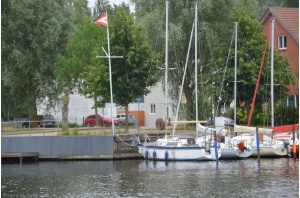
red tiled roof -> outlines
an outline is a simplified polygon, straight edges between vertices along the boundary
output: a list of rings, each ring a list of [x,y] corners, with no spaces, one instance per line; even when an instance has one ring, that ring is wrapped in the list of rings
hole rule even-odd
[[[299,41],[299,8],[286,8],[274,7],[270,7],[263,16],[260,20],[261,24],[262,23],[266,20],[270,13],[271,14],[272,14],[279,23],[291,34],[298,43]]]

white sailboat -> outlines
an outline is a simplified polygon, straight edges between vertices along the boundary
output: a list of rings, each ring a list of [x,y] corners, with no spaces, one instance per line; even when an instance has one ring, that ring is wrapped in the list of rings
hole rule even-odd
[[[157,141],[148,143],[140,143],[137,145],[139,149],[140,154],[146,159],[158,160],[173,161],[185,161],[189,160],[196,161],[211,161],[215,160],[221,156],[221,150],[215,146],[216,147],[212,146],[211,140],[206,141],[202,141],[198,137],[194,138],[190,138],[175,136],[173,130],[173,135],[169,136],[165,135],[165,138],[158,139]],[[168,65],[168,10],[169,2],[170,1],[166,0],[166,51],[165,74],[165,95],[166,105],[165,103],[166,111],[166,124],[167,122],[167,112],[168,100],[167,87]],[[197,3],[195,9],[195,22],[193,27],[195,27],[195,36],[197,33]],[[188,123],[197,123],[201,122],[196,117],[196,121],[188,121]],[[179,121],[175,122],[170,122],[174,124],[181,122]],[[191,44],[192,34],[191,36],[190,42]],[[177,107],[177,114],[179,110]],[[176,115],[177,119],[178,119],[178,114]],[[196,41],[196,35],[195,37],[195,43]],[[190,49],[190,43],[189,46]],[[187,61],[186,64],[187,67]]]
[[[262,157],[278,157],[287,156],[289,153],[289,149],[290,151],[289,145],[285,145],[283,141],[274,141],[272,137],[273,129],[261,128],[256,129],[256,127],[240,126],[235,124],[234,127],[234,131],[243,133],[245,134],[239,135],[248,140],[251,146],[253,151],[251,155],[251,157],[257,157],[258,155],[258,148],[259,150],[259,155]],[[274,54],[273,50],[274,46],[274,20],[272,20],[271,23],[272,30],[271,39],[271,94],[271,102],[272,114],[271,118],[272,124],[272,128],[274,128],[274,112],[273,107],[274,109],[273,98],[274,94],[273,93],[273,58]],[[258,133],[262,134],[261,139],[260,141],[258,134]]]
[[[242,159],[251,156],[252,152],[251,144],[250,143],[248,139],[243,137],[244,136],[239,136],[231,137],[230,131],[229,131],[223,127],[215,128],[210,128],[203,126],[199,123],[197,125],[197,130],[201,133],[206,135],[208,133],[210,134],[214,132],[218,134],[220,135],[218,136],[224,136],[225,141],[223,142],[219,141],[219,143],[221,150],[221,155],[220,159]],[[237,78],[236,80],[237,62],[237,28],[238,24],[236,22],[235,27],[235,69],[234,90],[234,101],[236,101],[236,86]],[[236,123],[236,105],[235,103],[234,116],[234,123]],[[216,116],[216,122],[214,123],[217,123],[217,118]],[[222,122],[222,117],[221,120]]]
[[[260,128],[256,129],[256,127],[249,127],[245,126],[235,125],[234,127],[234,131],[244,133],[238,136],[243,137],[249,142],[249,143],[252,148],[253,152],[252,151],[251,157],[257,157],[258,155],[258,149],[259,147],[259,151],[260,157],[274,157],[287,156],[289,151],[289,148],[281,141],[273,141],[273,138],[271,138],[272,133],[273,129]],[[258,130],[258,133],[263,134],[263,141],[260,141],[257,133],[256,130]]]

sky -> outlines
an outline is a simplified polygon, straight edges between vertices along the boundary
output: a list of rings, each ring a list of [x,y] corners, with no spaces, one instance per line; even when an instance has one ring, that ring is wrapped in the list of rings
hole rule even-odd
[[[129,0],[109,0],[109,1],[111,5],[115,4],[118,5],[122,3],[123,1],[125,4],[129,4]],[[95,3],[95,0],[88,0],[88,7],[94,7]]]

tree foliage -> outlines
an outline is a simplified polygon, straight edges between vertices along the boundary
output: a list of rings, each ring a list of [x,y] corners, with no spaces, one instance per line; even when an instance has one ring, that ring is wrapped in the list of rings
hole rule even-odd
[[[239,23],[238,34],[238,79],[244,83],[238,83],[238,100],[245,101],[249,104],[253,95],[264,47],[266,37],[262,34],[262,25],[257,21],[256,14],[259,4],[257,1],[234,1],[224,0],[218,1],[210,0],[206,1],[198,1],[198,52],[200,55],[198,60],[198,82],[200,105],[204,110],[200,112],[199,118],[207,118],[211,114],[206,110],[209,105],[208,100],[213,97],[215,112],[215,116],[219,114],[221,104],[225,103],[229,104],[233,100],[234,60],[234,43],[232,44],[227,66],[226,66],[228,51],[232,36],[235,21]],[[169,72],[169,82],[168,86],[172,96],[176,100],[178,96],[178,91],[182,81],[183,71],[190,33],[194,19],[194,11],[195,1],[170,1],[169,14],[169,61],[171,66],[178,69]],[[153,47],[159,54],[164,54],[164,19],[163,15],[164,11],[165,3],[160,1],[141,1],[131,0],[136,6],[136,18],[145,28],[148,35],[152,40]],[[184,94],[186,99],[187,117],[191,119],[190,115],[195,115],[194,110],[194,93],[195,86],[193,49],[192,45],[188,65],[188,69],[184,87]],[[275,53],[275,83],[285,84],[289,84],[288,78],[293,79],[289,72],[289,60]],[[260,89],[260,94],[259,103],[267,100],[270,96],[265,94],[267,89],[264,85],[269,77],[270,63],[266,62],[262,79]],[[282,86],[275,89],[276,91],[283,99],[285,96],[286,88]],[[161,59],[157,63],[163,63],[164,57],[160,55]]]
[[[151,75],[150,64],[152,57],[152,51],[147,39],[141,27],[136,24],[133,19],[125,10],[116,7],[114,11],[114,15],[108,15],[108,20],[110,36],[110,52],[111,56],[124,56],[120,59],[111,58],[112,80],[114,102],[125,107],[128,114],[128,104],[135,101],[141,95],[149,93],[149,88],[155,83],[157,79]],[[74,40],[68,44],[66,56],[60,56],[56,69],[56,73],[59,84],[63,87],[67,85],[73,89],[77,88],[79,92],[87,97],[93,98],[96,102],[94,107],[103,107],[104,103],[110,101],[109,76],[108,59],[95,59],[98,55],[106,56],[101,47],[107,48],[106,27],[96,25],[87,20],[83,26],[76,32]]]
[[[108,99],[109,94],[109,79],[107,66],[102,59],[98,59],[96,58],[102,50],[101,47],[105,44],[106,34],[105,28],[103,28],[91,22],[91,20],[87,18],[83,24],[77,30],[73,39],[67,44],[67,54],[64,56],[60,55],[56,64],[55,65],[55,73],[60,91],[64,87],[69,87],[73,91],[78,91],[78,93],[83,95],[88,98],[92,98],[94,101],[94,107],[103,106]],[[95,115],[98,116],[97,108],[95,108]],[[97,121],[96,125],[99,125],[98,121],[98,117],[96,120]]]
[[[258,4],[256,8],[257,19],[260,19],[264,13],[265,13],[269,6],[270,7],[290,7],[299,8],[299,1],[295,0],[256,0],[257,4]]]
[[[86,2],[78,0],[48,0],[44,1],[32,0],[24,1],[9,0],[1,2],[1,33],[2,39],[1,46],[2,50],[1,52],[2,60],[1,73],[2,95],[1,100],[2,114],[16,117],[21,116],[36,115],[37,107],[44,102],[49,107],[53,107],[57,104],[58,94],[56,88],[56,83],[54,73],[54,63],[58,54],[64,54],[66,45],[76,28],[76,25],[81,23],[83,17],[89,15]]]
[[[153,54],[151,48],[145,35],[142,28],[134,23],[133,18],[129,15],[122,9],[117,9],[116,14],[112,17],[113,22],[111,26],[111,55],[123,55],[123,59],[117,59],[113,60],[116,67],[113,70],[113,78],[115,79],[113,87],[116,91],[115,94],[116,102],[120,105],[124,106],[130,103],[135,101],[135,99],[144,94],[148,94],[150,90],[149,89],[156,81],[157,79],[151,75],[150,66]]]

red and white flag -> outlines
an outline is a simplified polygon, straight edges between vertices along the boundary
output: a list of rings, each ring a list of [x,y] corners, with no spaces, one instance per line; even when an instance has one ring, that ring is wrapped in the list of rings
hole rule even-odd
[[[108,15],[104,14],[102,15],[97,19],[95,23],[98,25],[107,26],[108,22],[107,24],[107,16]]]

